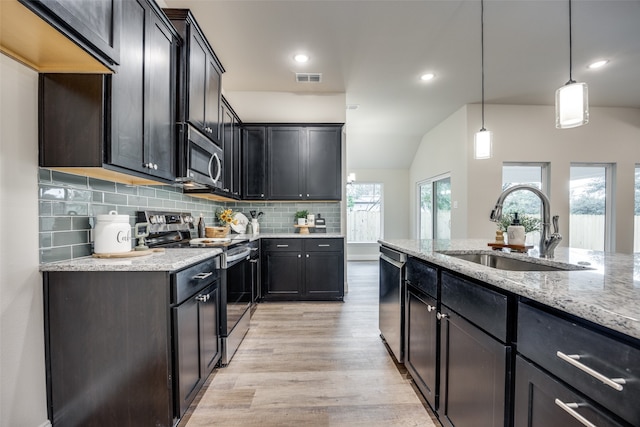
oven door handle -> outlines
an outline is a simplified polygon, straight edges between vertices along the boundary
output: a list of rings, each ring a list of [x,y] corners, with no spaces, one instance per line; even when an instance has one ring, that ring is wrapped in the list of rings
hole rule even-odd
[[[250,255],[251,251],[250,249],[246,249],[241,252],[239,252],[236,254],[231,255],[227,255],[227,261],[226,259],[227,264],[229,264],[235,261],[246,258]]]

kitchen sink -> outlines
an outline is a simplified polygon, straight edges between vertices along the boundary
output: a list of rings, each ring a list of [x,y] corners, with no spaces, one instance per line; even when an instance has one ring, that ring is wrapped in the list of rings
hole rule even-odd
[[[448,256],[501,270],[520,271],[573,271],[590,270],[590,268],[571,264],[548,261],[544,263],[534,262],[526,260],[493,253],[488,253],[487,251],[471,252],[452,252],[444,251],[438,253]]]

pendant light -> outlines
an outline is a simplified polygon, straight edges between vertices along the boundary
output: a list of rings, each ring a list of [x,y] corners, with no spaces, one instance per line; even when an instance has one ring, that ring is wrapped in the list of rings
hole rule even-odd
[[[588,89],[586,83],[578,83],[572,79],[572,0],[569,0],[569,81],[563,86],[557,90],[555,95],[556,115],[556,128],[561,129],[574,128],[588,123],[589,119],[588,98]]]
[[[481,129],[475,134],[474,141],[474,159],[487,159],[492,157],[492,132],[486,130],[484,126],[485,108],[484,72],[484,0],[481,0],[481,70],[482,104],[481,103],[482,124]]]

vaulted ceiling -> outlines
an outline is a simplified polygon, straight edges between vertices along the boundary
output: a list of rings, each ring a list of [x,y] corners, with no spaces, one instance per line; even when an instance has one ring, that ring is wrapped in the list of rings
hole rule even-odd
[[[480,0],[408,1],[330,0],[269,1],[165,0],[166,6],[191,9],[226,70],[223,79],[224,92],[244,122],[261,122],[273,117],[266,108],[251,108],[251,96],[280,94],[334,98],[341,100],[330,114],[309,107],[302,113],[310,120],[319,116],[325,121],[347,121],[348,168],[408,168],[423,135],[464,104],[481,102]],[[569,73],[568,0],[485,0],[485,83],[487,103],[504,104],[553,105],[555,90],[568,81]],[[640,0],[573,0],[573,78],[589,84],[590,105],[640,108]],[[322,83],[296,83],[294,72],[322,72]],[[281,115],[300,117],[300,108],[291,103],[287,105],[274,104]],[[588,64],[601,58],[610,60],[606,66],[597,70],[586,69]],[[306,52],[312,58],[305,64],[294,63],[293,55],[298,52]],[[427,72],[435,73],[435,78],[427,82],[420,81],[419,76]],[[358,104],[358,110],[346,110],[344,104]],[[317,109],[326,108],[326,103],[318,102]]]

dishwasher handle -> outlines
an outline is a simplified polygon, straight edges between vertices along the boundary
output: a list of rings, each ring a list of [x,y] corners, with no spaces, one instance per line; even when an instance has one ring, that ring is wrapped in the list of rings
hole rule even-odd
[[[393,259],[382,253],[380,255],[380,260],[388,263],[394,266],[399,269],[403,268],[405,263],[403,262],[399,262]]]

